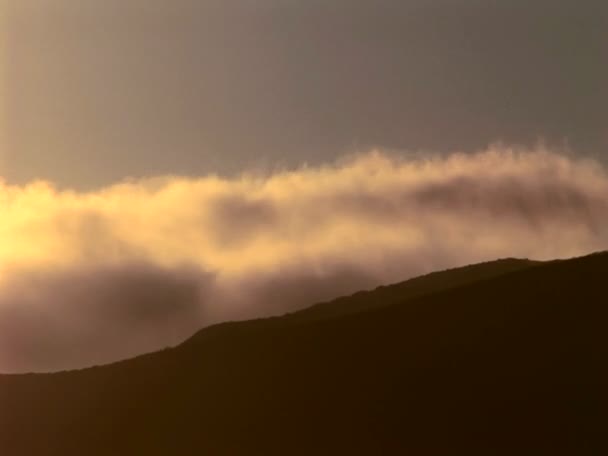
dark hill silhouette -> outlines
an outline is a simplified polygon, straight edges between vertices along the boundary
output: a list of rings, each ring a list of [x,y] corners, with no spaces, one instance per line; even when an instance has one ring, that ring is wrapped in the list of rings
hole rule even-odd
[[[108,366],[55,374],[0,376],[0,452],[7,455],[318,455],[535,455],[605,455],[604,435],[608,408],[608,354],[606,280],[608,276],[608,253],[564,261],[550,262],[485,276],[480,280],[454,283],[431,293],[429,288],[382,306],[382,289],[364,294],[371,303],[358,306],[369,310],[317,319],[296,316],[219,325],[202,331],[180,347]]]
[[[383,307],[398,303],[430,293],[434,293],[451,288],[486,279],[539,264],[539,262],[525,259],[507,258],[494,261],[482,263],[435,272],[418,277],[396,284],[379,287],[371,291],[361,291],[355,294],[312,306],[293,314],[292,318],[300,320],[312,320],[337,317],[351,313]]]

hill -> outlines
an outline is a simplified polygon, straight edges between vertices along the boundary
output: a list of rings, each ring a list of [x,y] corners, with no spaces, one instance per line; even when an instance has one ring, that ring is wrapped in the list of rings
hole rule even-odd
[[[280,318],[219,325],[202,331],[180,347],[104,367],[54,374],[0,376],[0,452],[9,455],[286,455],[490,455],[602,455],[608,402],[607,336],[605,329],[608,313],[605,284],[608,268],[608,253],[575,259],[530,265],[495,274],[481,274],[479,280],[450,281],[448,272],[440,276],[446,285],[426,288],[416,281],[400,285],[405,290],[401,300],[395,287],[386,299],[384,288],[364,294],[366,303],[355,306],[360,311],[346,312],[347,300],[315,319],[305,312]],[[416,293],[412,283],[421,285]]]
[[[396,284],[379,287],[371,291],[361,291],[351,296],[341,297],[331,301],[314,305],[295,313],[291,317],[300,320],[314,320],[328,318],[333,318],[361,311],[384,307],[427,294],[436,292],[478,281],[487,279],[535,265],[540,263],[525,259],[506,258],[494,261],[465,266],[431,273]]]

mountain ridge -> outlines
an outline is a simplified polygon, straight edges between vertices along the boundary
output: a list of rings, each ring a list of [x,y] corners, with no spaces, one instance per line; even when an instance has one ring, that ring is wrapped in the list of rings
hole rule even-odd
[[[377,454],[535,454],[601,454],[601,425],[606,403],[604,388],[608,375],[603,361],[608,353],[604,325],[606,316],[604,277],[608,268],[608,254],[603,253],[575,259],[551,262],[414,298],[405,305],[392,305],[335,318],[280,324],[281,318],[223,325],[203,331],[181,347],[129,362],[75,372],[40,376],[0,377],[0,400],[4,407],[0,419],[0,446],[12,454],[185,454]]]

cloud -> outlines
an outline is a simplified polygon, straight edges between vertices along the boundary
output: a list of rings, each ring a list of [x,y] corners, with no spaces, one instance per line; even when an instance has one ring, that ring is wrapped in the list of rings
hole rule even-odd
[[[0,307],[0,364],[16,371],[35,370],[52,370],[63,367],[74,367],[86,364],[110,362],[123,357],[134,356],[155,347],[161,341],[167,344],[179,343],[184,335],[196,330],[204,317],[205,302],[213,277],[189,268],[164,269],[148,264],[125,264],[108,266],[81,267],[63,271],[32,271],[13,278],[4,285]]]
[[[571,256],[608,248],[608,177],[604,168],[594,161],[577,159],[543,150],[517,150],[497,146],[483,152],[439,157],[410,157],[371,152],[328,165],[266,174],[245,174],[232,180],[212,176],[196,179],[169,176],[126,182],[88,193],[56,189],[48,182],[35,182],[25,186],[0,185],[0,371],[53,370],[107,362],[178,343],[201,326],[228,319],[247,318],[287,312],[321,300],[443,268],[508,256],[542,259]]]

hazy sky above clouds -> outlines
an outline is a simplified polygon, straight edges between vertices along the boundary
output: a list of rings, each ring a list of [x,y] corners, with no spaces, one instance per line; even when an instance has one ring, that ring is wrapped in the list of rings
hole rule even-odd
[[[129,176],[140,177],[159,174],[203,174],[326,162],[353,150],[368,150],[370,146],[401,150],[473,151],[495,141],[530,144],[540,138],[572,149],[576,154],[607,158],[608,5],[602,0],[222,0],[2,0],[2,32],[0,66],[2,174],[13,183],[44,177],[65,186],[95,188]]]

